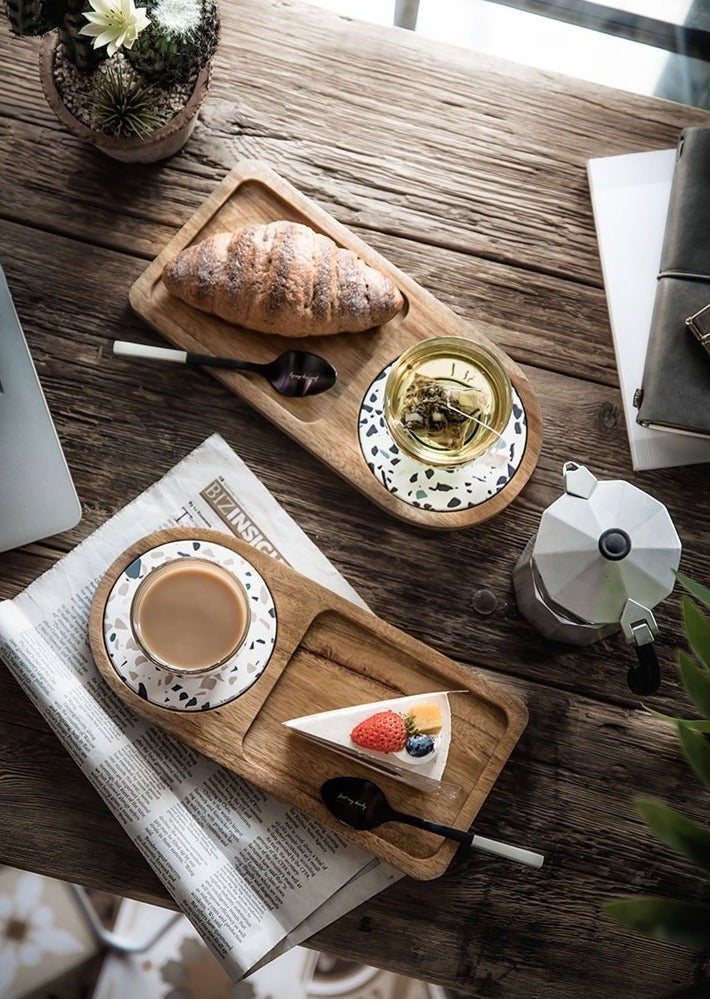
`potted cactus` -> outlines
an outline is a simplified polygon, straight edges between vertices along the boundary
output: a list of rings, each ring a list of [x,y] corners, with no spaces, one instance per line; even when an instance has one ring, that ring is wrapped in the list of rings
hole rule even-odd
[[[145,6],[139,7],[131,0],[6,0],[6,10],[12,31],[19,35],[43,35],[40,51],[40,77],[47,100],[59,119],[70,131],[113,158],[127,162],[154,162],[174,154],[189,138],[208,87],[211,61],[218,40],[219,20],[216,0],[145,0]]]

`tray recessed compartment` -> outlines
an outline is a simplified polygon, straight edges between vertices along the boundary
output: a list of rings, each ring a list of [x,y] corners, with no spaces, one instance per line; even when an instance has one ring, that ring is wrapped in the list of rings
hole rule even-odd
[[[473,820],[467,801],[472,789],[479,785],[493,755],[510,725],[504,708],[472,690],[450,694],[453,736],[442,791],[434,795],[413,789],[386,775],[373,775],[371,770],[302,738],[281,724],[294,717],[294,703],[317,704],[320,712],[345,706],[440,689],[441,675],[394,644],[385,642],[331,609],[320,614],[312,623],[246,735],[243,744],[244,759],[255,769],[267,758],[269,768],[287,782],[295,772],[309,775],[303,789],[318,788],[326,779],[342,774],[362,776],[379,784],[396,807],[432,816],[450,825]],[[398,852],[404,839],[407,853],[418,858],[434,857],[441,845],[440,838],[399,825],[386,824],[367,834],[387,842]],[[313,806],[322,808],[316,795]]]

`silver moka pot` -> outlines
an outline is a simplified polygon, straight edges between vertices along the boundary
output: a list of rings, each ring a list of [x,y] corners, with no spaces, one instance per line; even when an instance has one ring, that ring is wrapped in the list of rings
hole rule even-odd
[[[661,680],[653,641],[659,630],[651,609],[672,591],[682,546],[665,505],[623,480],[600,481],[585,467],[569,461],[563,466],[565,493],[543,512],[537,535],[528,543],[512,573],[519,611],[546,637],[578,645],[591,644],[621,630],[629,644],[634,644],[638,659],[628,671],[628,686],[636,695],[655,693]]]

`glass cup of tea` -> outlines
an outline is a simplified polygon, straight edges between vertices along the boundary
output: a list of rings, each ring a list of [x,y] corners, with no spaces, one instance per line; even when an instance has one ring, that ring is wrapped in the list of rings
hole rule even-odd
[[[384,392],[384,416],[393,439],[402,451],[427,465],[449,467],[469,462],[493,448],[502,435],[512,413],[512,386],[509,376],[493,351],[476,341],[461,337],[442,336],[425,339],[408,348],[395,362],[387,377]]]
[[[142,651],[153,664],[178,675],[206,673],[224,664],[238,651],[246,636],[250,622],[249,600],[241,582],[223,566],[199,557],[179,557],[156,567],[147,574],[136,590],[130,607],[130,621],[133,634]]]

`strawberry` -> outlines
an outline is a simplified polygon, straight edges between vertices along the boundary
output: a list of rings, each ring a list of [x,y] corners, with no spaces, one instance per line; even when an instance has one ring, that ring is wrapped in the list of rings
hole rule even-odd
[[[392,710],[386,710],[377,713],[365,719],[352,730],[350,737],[353,742],[360,747],[385,753],[392,753],[402,750],[405,746],[408,735],[407,727],[403,718]]]

